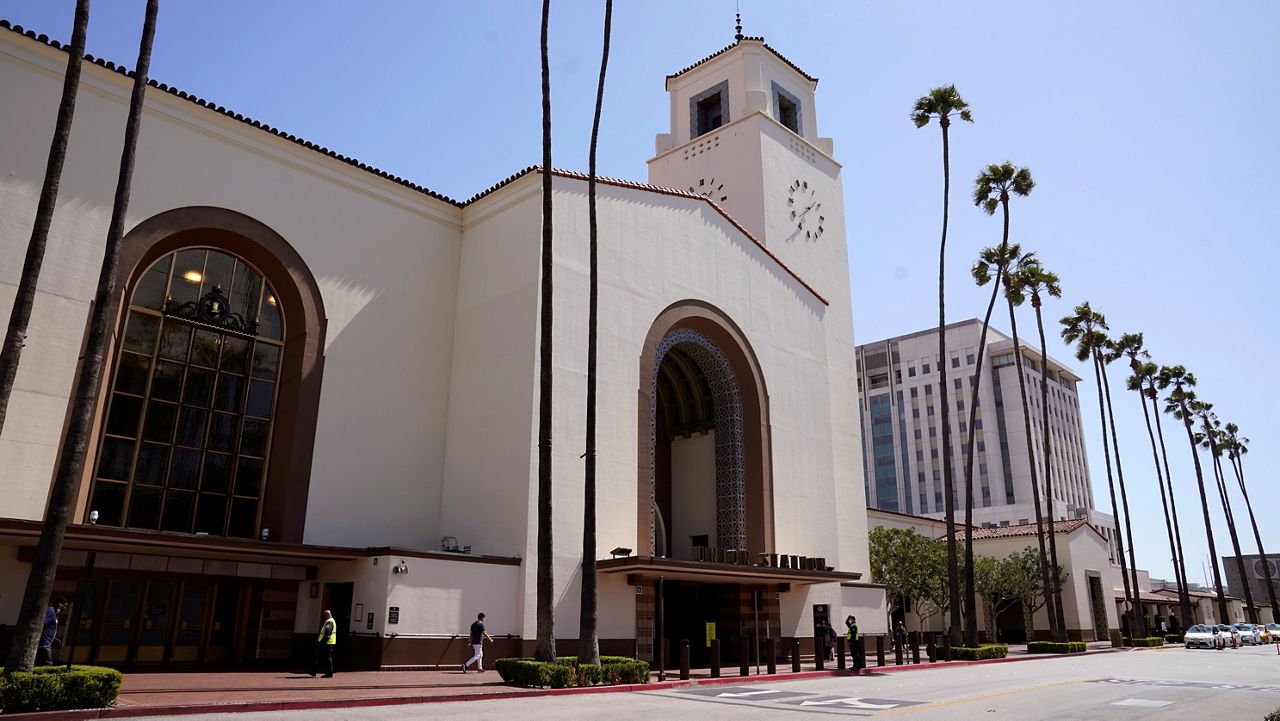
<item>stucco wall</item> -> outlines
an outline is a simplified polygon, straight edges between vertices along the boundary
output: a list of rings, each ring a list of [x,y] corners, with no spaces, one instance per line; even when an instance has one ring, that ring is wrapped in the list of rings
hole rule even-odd
[[[328,315],[326,357],[307,515],[306,541],[333,544],[393,543],[425,546],[437,539],[438,521],[433,511],[439,497],[459,241],[459,209],[160,91],[148,89],[126,230],[160,212],[187,206],[215,206],[241,212],[273,228],[298,251],[318,281]],[[92,64],[85,64],[62,186],[32,320],[32,332],[18,374],[9,419],[0,443],[0,467],[6,468],[5,516],[37,519],[42,513],[109,220],[130,80]],[[58,101],[66,54],[8,32],[0,34],[0,86],[23,101],[7,104],[0,123],[6,150],[0,157],[0,317],[8,317],[31,228]],[[122,281],[133,269],[121,268]]]
[[[671,518],[669,522],[672,535],[671,558],[692,559],[691,535],[708,535],[709,546],[718,547],[716,535],[716,505],[715,433],[711,431],[704,435],[672,439],[671,444]]]

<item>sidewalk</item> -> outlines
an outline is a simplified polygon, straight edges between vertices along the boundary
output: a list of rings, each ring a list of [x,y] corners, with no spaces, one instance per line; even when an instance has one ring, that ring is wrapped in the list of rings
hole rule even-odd
[[[338,672],[334,678],[313,678],[303,673],[285,671],[167,672],[126,674],[117,706],[111,709],[5,715],[5,719],[53,721],[205,713],[309,709],[438,702],[564,694],[651,690],[689,685],[736,684],[765,681],[786,681],[854,674],[851,670],[839,671],[831,661],[823,671],[815,671],[811,657],[803,660],[801,673],[792,673],[790,664],[779,664],[777,674],[756,674],[752,665],[750,677],[740,677],[737,665],[722,667],[720,679],[712,679],[708,668],[692,669],[689,680],[679,680],[679,668],[667,669],[665,682],[659,683],[656,670],[648,685],[604,686],[556,690],[515,688],[504,685],[496,671],[462,673],[458,670]],[[921,664],[896,666],[891,652],[886,654],[886,666],[877,668],[873,652],[863,674],[906,672],[979,664],[1027,661],[1043,658],[1061,658],[1055,655],[1028,655],[1025,646],[1011,646],[1009,658],[989,661],[928,663],[922,651]],[[1087,653],[1112,652],[1108,643],[1092,643]]]

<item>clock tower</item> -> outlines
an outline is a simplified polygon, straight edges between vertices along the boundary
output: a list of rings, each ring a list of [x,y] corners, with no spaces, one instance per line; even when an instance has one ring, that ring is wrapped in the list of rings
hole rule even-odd
[[[815,106],[817,81],[759,38],[743,36],[739,30],[734,43],[665,79],[670,98],[670,132],[657,135],[655,157],[649,161],[649,183],[703,195],[715,203],[829,301],[849,304],[848,271],[840,165],[832,157],[832,139],[818,137]]]

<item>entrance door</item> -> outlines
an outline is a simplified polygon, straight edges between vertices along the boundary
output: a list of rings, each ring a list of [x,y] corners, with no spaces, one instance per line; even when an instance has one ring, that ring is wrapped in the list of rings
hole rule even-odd
[[[354,583],[338,583],[334,584],[326,584],[324,593],[325,599],[324,607],[330,610],[337,626],[337,650],[335,654],[335,664],[341,667],[346,667],[351,655],[349,644],[349,632],[351,625],[352,606]]]
[[[177,584],[170,582],[148,582],[137,639],[137,645],[133,659],[135,663],[165,663],[169,636],[174,615],[173,600]]]
[[[142,582],[117,580],[110,583],[96,661],[103,663],[122,664],[129,661],[131,641],[137,615],[139,602],[142,592]]]
[[[237,643],[236,624],[237,616],[241,603],[240,599],[242,586],[221,581],[213,589],[214,597],[208,632],[208,639],[204,662],[214,664],[226,663],[236,658],[235,648]]]
[[[200,652],[206,628],[207,603],[210,590],[210,584],[188,582],[183,584],[179,605],[176,631],[170,659],[175,663],[195,663],[201,660]]]

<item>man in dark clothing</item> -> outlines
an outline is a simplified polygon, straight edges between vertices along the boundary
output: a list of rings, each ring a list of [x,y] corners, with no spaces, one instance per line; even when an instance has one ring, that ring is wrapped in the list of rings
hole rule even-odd
[[[471,624],[470,631],[470,642],[472,646],[474,654],[463,666],[462,671],[465,673],[469,665],[474,662],[476,663],[478,672],[483,672],[483,642],[486,638],[491,642],[494,640],[487,634],[484,622],[485,617],[485,613],[479,613],[476,621]]]
[[[836,632],[830,623],[825,623],[824,635],[825,659],[828,661],[833,661],[837,638]]]
[[[35,666],[45,666],[53,663],[52,646],[57,634],[58,622],[58,617],[67,605],[67,600],[62,597],[57,597],[46,611],[41,635],[35,661]]]
[[[856,670],[862,668],[864,659],[857,651],[861,638],[855,616],[849,615],[845,621],[847,629],[846,637],[850,653],[853,659],[853,666]]]

